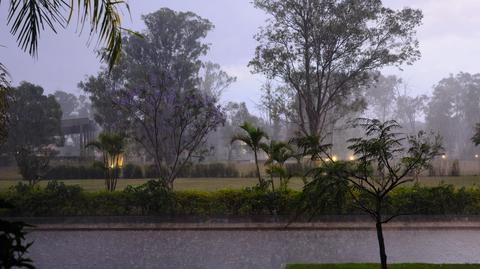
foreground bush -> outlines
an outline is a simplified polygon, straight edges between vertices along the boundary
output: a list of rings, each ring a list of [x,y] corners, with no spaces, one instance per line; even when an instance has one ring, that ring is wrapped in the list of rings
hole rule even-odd
[[[301,206],[305,204],[312,205],[311,197],[304,196],[302,192],[289,190],[284,192],[265,192],[254,189],[234,190],[224,190],[213,192],[189,191],[181,191],[169,192],[156,181],[151,181],[139,187],[127,187],[124,191],[108,192],[86,192],[78,186],[69,186],[52,180],[45,188],[32,188],[24,184],[20,184],[0,194],[0,198],[12,204],[14,208],[7,211],[0,212],[2,216],[22,216],[29,217],[52,216],[156,216],[177,217],[188,216],[211,217],[223,217],[285,216],[291,218],[300,213],[304,217],[327,215],[339,215],[363,214],[355,206],[349,195],[327,194],[320,198],[316,197],[314,206],[306,208]],[[463,188],[457,189],[450,185],[441,185],[436,187],[422,187],[418,186],[399,189],[391,194],[388,198],[388,206],[385,213],[397,213],[431,215],[480,215],[480,189],[476,188],[467,189]]]

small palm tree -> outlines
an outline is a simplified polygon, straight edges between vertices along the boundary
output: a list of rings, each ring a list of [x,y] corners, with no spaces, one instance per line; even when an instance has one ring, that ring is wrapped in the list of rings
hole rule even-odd
[[[123,134],[106,133],[102,133],[98,136],[98,140],[88,143],[85,147],[93,147],[102,152],[103,156],[103,160],[105,173],[105,184],[107,191],[114,191],[116,187],[119,175],[120,170],[123,165],[123,155],[125,150],[126,144],[126,138]]]
[[[280,190],[286,190],[288,182],[291,177],[288,172],[284,165],[286,161],[297,156],[294,151],[289,144],[281,141],[276,141],[272,140],[269,144],[261,143],[260,148],[269,156],[264,164],[270,166],[267,170],[271,177],[272,190],[274,190],[273,174],[278,175],[280,182]]]
[[[246,134],[239,134],[232,136],[231,143],[238,141],[242,142],[248,146],[252,150],[254,154],[255,163],[256,167],[256,173],[259,181],[259,185],[264,188],[265,182],[261,176],[258,161],[258,151],[260,150],[261,144],[263,139],[268,139],[268,135],[260,128],[254,126],[247,122],[242,123],[239,127],[244,130]]]

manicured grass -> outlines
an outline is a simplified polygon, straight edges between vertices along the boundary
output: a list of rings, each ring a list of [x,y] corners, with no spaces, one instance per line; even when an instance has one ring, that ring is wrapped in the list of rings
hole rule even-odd
[[[480,269],[480,264],[415,264],[393,264],[389,265],[389,269]],[[300,264],[296,265],[287,265],[286,269],[379,269],[381,265],[377,264],[328,264],[304,265]]]
[[[212,191],[223,189],[239,189],[254,186],[257,182],[257,178],[180,178],[175,181],[174,188],[177,190],[189,190]],[[458,187],[463,187],[480,186],[480,176],[461,176],[457,177],[428,177],[420,178],[419,182],[421,185],[430,186],[436,186],[442,182],[448,184],[452,184]],[[96,191],[104,189],[104,181],[101,179],[79,179],[77,180],[58,180],[68,185],[78,185],[88,191]],[[117,187],[118,190],[122,190],[128,185],[137,186],[145,183],[148,179],[119,179]],[[15,185],[21,180],[17,179],[0,179],[0,191],[5,190],[11,186]],[[295,178],[290,181],[289,187],[299,191],[303,186],[302,180],[298,178]],[[40,182],[40,186],[44,186],[48,183],[45,181]],[[278,182],[276,184],[278,187]]]
[[[242,188],[255,186],[257,182],[257,178],[180,178],[175,181],[174,188],[177,190],[189,190],[214,191],[224,189],[242,189]],[[78,180],[58,180],[68,185],[79,185],[87,191],[96,191],[104,189],[104,181],[100,179],[80,179]],[[137,186],[145,183],[148,179],[119,179],[117,186],[117,190],[123,190],[127,185]],[[0,191],[4,190],[16,184],[21,180],[0,180]],[[299,189],[303,186],[303,182],[299,179],[292,179],[291,182],[290,187],[294,189]],[[45,186],[48,181],[41,181],[39,186]]]

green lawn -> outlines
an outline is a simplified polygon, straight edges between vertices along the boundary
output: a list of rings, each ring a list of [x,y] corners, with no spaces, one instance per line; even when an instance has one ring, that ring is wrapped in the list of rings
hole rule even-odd
[[[392,264],[388,266],[391,269],[465,269],[480,269],[480,264]],[[327,264],[307,265],[303,265],[299,264],[297,265],[288,265],[285,269],[379,269],[381,265],[377,264]]]
[[[241,188],[254,186],[257,182],[257,178],[180,178],[175,181],[174,188],[177,190],[190,190],[213,191],[224,189],[241,189]],[[420,184],[428,186],[435,186],[442,182],[460,187],[480,186],[480,176],[462,176],[458,177],[426,177],[420,179]],[[95,191],[104,189],[104,181],[101,179],[80,179],[76,180],[58,180],[68,185],[79,185],[87,191]],[[148,179],[119,179],[117,189],[121,190],[128,185],[137,186],[146,182]],[[0,191],[5,190],[9,187],[14,185],[21,181],[17,179],[7,180],[0,179]],[[300,190],[304,184],[300,178],[295,178],[290,181],[290,188]],[[44,186],[48,183],[45,181],[40,182],[40,186]],[[276,184],[278,187],[278,182]]]
[[[177,190],[190,190],[213,191],[224,189],[242,189],[240,188],[255,186],[257,182],[257,178],[180,178],[175,181],[174,188]],[[104,189],[104,181],[100,179],[81,179],[77,180],[58,180],[68,185],[79,185],[87,191],[96,191]],[[148,179],[119,179],[117,186],[117,190],[122,190],[128,185],[137,186],[145,183]],[[19,180],[0,180],[0,191],[5,190],[21,181]],[[299,189],[303,186],[303,182],[299,179],[292,179],[290,186],[295,189]],[[41,181],[39,186],[44,186],[48,183],[45,181]]]

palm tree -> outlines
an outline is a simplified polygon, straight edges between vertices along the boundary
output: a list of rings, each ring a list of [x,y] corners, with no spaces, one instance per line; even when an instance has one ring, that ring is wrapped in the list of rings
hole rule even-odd
[[[86,147],[93,147],[101,151],[103,155],[103,159],[105,174],[105,184],[107,191],[114,191],[116,187],[119,174],[121,168],[123,164],[123,155],[125,150],[126,144],[126,138],[123,134],[105,133],[101,133],[99,136],[97,141],[94,141],[87,144]]]
[[[235,141],[239,141],[243,143],[249,147],[253,151],[254,155],[255,162],[256,168],[256,172],[259,182],[259,187],[265,187],[265,181],[262,179],[258,162],[258,152],[260,149],[261,144],[263,139],[268,139],[268,135],[260,128],[254,126],[247,122],[242,123],[239,127],[244,130],[246,134],[238,134],[233,136],[230,143],[234,143]]]
[[[286,161],[297,156],[294,151],[288,143],[280,141],[276,141],[272,140],[269,144],[261,143],[260,148],[266,153],[268,157],[264,165],[269,165],[268,173],[270,174],[271,178],[272,190],[274,190],[273,174],[278,174],[280,181],[280,186],[281,190],[285,190],[287,186],[290,176],[284,165]]]

